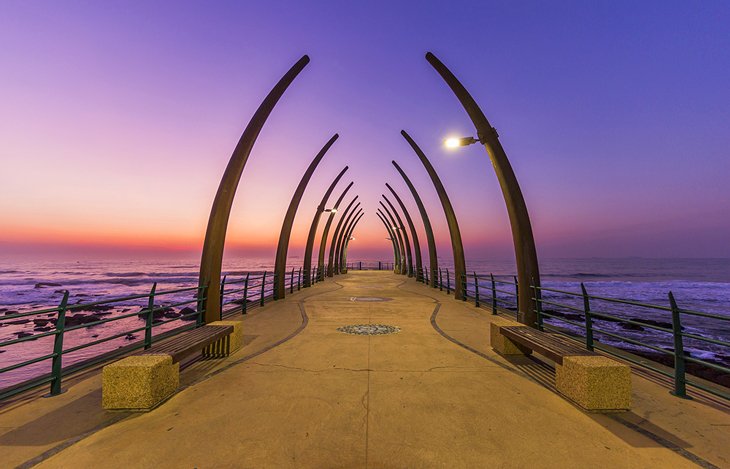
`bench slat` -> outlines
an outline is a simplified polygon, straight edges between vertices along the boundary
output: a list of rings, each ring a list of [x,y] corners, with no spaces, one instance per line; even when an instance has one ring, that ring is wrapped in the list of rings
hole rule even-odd
[[[597,354],[586,349],[577,344],[569,343],[553,334],[549,334],[526,326],[505,326],[500,328],[500,333],[514,342],[521,344],[561,365],[565,356],[589,356]]]
[[[143,351],[139,354],[168,354],[172,357],[173,363],[178,362],[184,357],[204,349],[204,348],[229,335],[233,332],[233,326],[224,326],[206,325],[176,336],[159,344],[155,344],[149,349]]]

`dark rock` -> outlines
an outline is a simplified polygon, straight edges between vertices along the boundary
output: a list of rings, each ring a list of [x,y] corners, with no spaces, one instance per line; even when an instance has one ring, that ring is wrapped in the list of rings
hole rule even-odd
[[[114,306],[110,305],[92,305],[88,306],[84,306],[83,308],[79,309],[79,311],[96,312],[105,312],[114,309]]]
[[[24,319],[18,319],[10,321],[7,321],[6,324],[13,325],[25,324],[31,322],[30,319],[22,318]]]
[[[127,334],[125,337],[125,339],[131,341],[131,340],[135,340],[137,337],[137,335],[133,334]]]
[[[668,322],[662,321],[658,321],[649,319],[635,318],[633,317],[629,319],[636,322],[644,323],[642,324],[644,324],[667,329],[672,329],[672,324]]]
[[[99,321],[101,318],[94,314],[88,315],[76,314],[71,316],[66,316],[65,321],[65,326],[68,327]]]
[[[33,321],[35,325],[40,327],[45,326],[50,322],[48,319],[34,319]]]
[[[7,351],[5,350],[0,350],[0,353],[4,353]]]
[[[95,334],[90,337],[94,338],[98,338],[100,336],[97,334]]]
[[[195,309],[188,307],[182,308],[179,312],[181,316],[181,320],[186,321],[193,321],[197,320],[197,314]]]
[[[646,329],[643,327],[635,324],[629,323],[622,323],[621,322],[620,327],[625,330],[639,331],[643,331]]]
[[[34,335],[28,332],[21,331],[19,332],[14,332],[14,333],[18,338],[22,338],[31,336]]]
[[[155,304],[153,312],[153,319],[158,320],[164,317],[165,313],[170,312],[174,312],[174,309],[170,307],[161,307]],[[146,319],[148,314],[147,308],[142,308],[137,315],[140,319]]]
[[[7,315],[19,314],[18,313],[18,311],[16,310],[6,310],[4,314]]]
[[[47,327],[39,326],[34,328],[34,331],[43,332],[49,331],[53,328],[49,327]]]
[[[8,308],[0,308],[0,312],[4,312],[8,310]]]
[[[49,282],[40,282],[35,284],[34,288],[39,289],[37,288],[52,287],[60,287],[63,285],[61,284]]]

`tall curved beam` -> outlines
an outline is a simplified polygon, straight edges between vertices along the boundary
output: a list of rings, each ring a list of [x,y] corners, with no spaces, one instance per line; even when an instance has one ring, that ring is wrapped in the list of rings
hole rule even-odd
[[[318,279],[322,280],[325,274],[324,269],[324,262],[326,246],[330,228],[340,204],[351,187],[353,186],[354,182],[351,182],[345,189],[335,203],[324,227],[319,247],[317,270]]]
[[[390,191],[399,205],[405,217],[410,229],[415,257],[415,262],[416,264],[415,269],[416,281],[423,281],[422,260],[419,241],[416,229],[412,219],[406,207],[398,195],[390,185],[386,182],[386,186]]]
[[[359,210],[356,209],[360,206],[359,202],[348,218],[350,219],[346,221],[339,238],[337,241],[337,246],[335,252],[335,275],[339,275],[342,271],[342,251],[345,246],[345,238],[348,234],[350,232],[350,228],[357,218],[362,212],[362,208]]]
[[[466,274],[466,268],[464,252],[460,231],[455,213],[453,207],[442,183],[436,171],[420,148],[404,129],[401,133],[417,155],[424,166],[430,177],[438,195],[446,218],[450,234],[453,255],[455,280],[454,285],[454,294],[456,299],[465,299],[464,283]]]
[[[335,254],[334,258],[333,271],[336,276],[340,273],[339,268],[339,262],[343,240],[352,220],[359,214],[358,209],[361,206],[359,201],[357,205],[356,205],[348,216],[343,225],[335,244]]]
[[[535,327],[537,322],[535,301],[530,286],[540,287],[539,266],[535,243],[528,211],[519,184],[506,154],[499,140],[497,132],[491,125],[474,99],[448,68],[430,52],[425,55],[427,60],[441,76],[461,103],[475,126],[479,140],[486,148],[500,185],[508,212],[514,245],[518,276],[520,321],[525,324]]]
[[[404,253],[403,252],[402,243],[400,243],[396,233],[398,232],[394,228],[394,223],[388,220],[388,216],[379,208],[377,212],[382,218],[386,223],[391,237],[395,245],[396,255],[396,261],[394,264],[394,273],[401,274]]]
[[[409,277],[413,277],[413,266],[411,250],[411,246],[408,234],[400,216],[398,212],[394,206],[386,196],[382,194],[383,199],[385,200],[393,213],[395,217],[401,232],[405,244],[406,254],[407,273]]]
[[[357,225],[364,215],[366,213],[362,212],[354,221],[346,236],[341,254],[340,264],[341,268],[341,272],[343,269],[346,274],[347,271],[347,252],[350,240],[352,239],[352,235]],[[341,267],[344,266],[344,269]]]
[[[392,163],[403,178],[411,193],[415,201],[421,215],[426,234],[429,254],[430,282],[430,286],[437,289],[438,265],[437,254],[433,232],[428,215],[421,199],[417,191],[412,183],[405,173],[395,161],[392,161]]]
[[[388,239],[391,240],[393,249],[394,261],[394,269],[398,262],[398,255],[396,241],[391,229],[387,222],[378,210],[376,214],[383,223],[386,229],[386,231],[389,237]]]
[[[243,170],[257,138],[268,117],[276,104],[288,87],[309,62],[309,57],[304,55],[279,81],[265,98],[250,120],[234,150],[222,177],[210,213],[201,258],[199,285],[201,289],[207,288],[202,305],[205,312],[203,320],[207,323],[218,320],[221,312],[220,297],[220,281],[226,233],[233,201]]]
[[[336,244],[339,239],[340,235],[344,222],[347,217],[350,210],[357,200],[359,196],[357,194],[353,199],[348,205],[344,211],[337,224],[332,239],[330,246],[329,257],[328,255],[327,276],[331,278],[334,274],[334,261],[336,250]]]
[[[338,138],[338,134],[334,134],[315,157],[308,167],[295,191],[284,218],[280,234],[275,261],[274,276],[274,299],[282,299],[285,295],[285,275],[288,246],[294,220],[298,207],[307,185],[316,168],[326,153]]]
[[[393,215],[387,207],[381,200],[379,202],[384,211],[387,215],[389,220],[398,240],[401,256],[399,267],[399,273],[403,275],[407,274],[406,261],[407,257],[410,256],[406,252],[403,236],[401,233],[402,230],[400,225],[396,221]]]
[[[305,288],[311,286],[312,253],[313,253],[314,241],[320,217],[326,208],[326,204],[330,196],[336,185],[348,169],[348,165],[344,168],[333,181],[325,193],[322,199],[316,209],[315,215],[313,218],[308,235],[304,256],[303,269],[305,273],[303,285]]]

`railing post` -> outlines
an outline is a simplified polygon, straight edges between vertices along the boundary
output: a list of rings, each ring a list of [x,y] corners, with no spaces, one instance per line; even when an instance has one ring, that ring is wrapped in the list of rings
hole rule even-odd
[[[592,324],[592,317],[590,313],[590,306],[589,297],[586,289],[583,283],[581,281],[581,290],[583,299],[585,320],[586,348],[590,351],[594,351],[594,344]]]
[[[479,281],[476,272],[473,272],[473,275],[475,287],[475,306],[478,307],[480,306],[479,289]]]
[[[444,269],[446,270],[447,284],[447,294],[450,294],[450,276],[449,271],[448,269]]]
[[[291,272],[290,279],[290,293],[293,293],[294,283],[294,274],[295,268],[293,267]]]
[[[224,296],[224,292],[227,276],[225,274],[221,282],[220,291],[220,311],[219,320],[223,320],[223,314]]]
[[[530,280],[532,281],[531,287],[533,291],[534,298],[535,304],[535,309],[537,325],[538,330],[542,331],[544,330],[543,325],[542,307],[541,298],[541,291],[536,285],[534,279]]]
[[[672,394],[680,398],[691,399],[686,393],[685,359],[683,343],[682,329],[679,309],[671,290],[668,295],[672,312],[672,327],[674,343],[674,390]]]
[[[439,268],[439,287],[440,291],[443,291],[443,281],[442,270],[443,269]]]
[[[265,283],[267,272],[263,271],[261,282],[260,302],[260,306],[264,307],[265,301]]]
[[[197,314],[196,321],[196,325],[197,327],[201,326],[203,322],[204,312],[205,297],[207,294],[207,286],[199,286],[197,292],[197,299],[196,310]]]
[[[152,328],[153,320],[154,302],[156,287],[157,283],[155,282],[152,287],[149,296],[148,301],[148,305],[146,317],[145,334],[144,345],[144,349],[149,349],[152,344]]]
[[[492,298],[492,314],[495,315],[497,314],[497,304],[496,289],[496,285],[495,280],[493,274],[490,273],[491,284]]]
[[[516,307],[518,317],[519,315],[519,306],[520,308],[519,301],[519,287],[518,280],[517,276],[513,276],[514,281],[515,285]]]
[[[301,290],[301,283],[302,273],[302,269],[301,266],[298,272],[297,291]]]
[[[53,380],[51,382],[50,395],[53,396],[61,394],[62,367],[63,349],[63,344],[65,324],[65,315],[68,302],[69,292],[65,291],[58,308],[58,318],[55,326],[54,347],[52,362],[52,370],[51,372]]]
[[[242,314],[246,314],[247,312],[248,296],[249,282],[250,272],[247,272],[246,277],[244,283],[243,302],[242,307]]]

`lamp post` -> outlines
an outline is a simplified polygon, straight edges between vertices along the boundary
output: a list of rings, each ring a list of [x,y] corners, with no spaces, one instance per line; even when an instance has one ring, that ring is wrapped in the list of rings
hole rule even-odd
[[[337,183],[348,169],[346,165],[345,167],[337,176],[329,186],[315,212],[308,235],[305,249],[303,266],[304,270],[307,274],[304,278],[304,288],[309,287],[311,284],[312,254],[314,245],[314,240],[321,214],[327,211],[335,210],[335,214],[337,209],[326,209],[325,207],[328,200]]]
[[[220,297],[220,287],[223,253],[227,228],[234,197],[247,161],[258,136],[269,115],[288,87],[309,62],[309,57],[304,55],[279,81],[264,99],[252,117],[240,138],[226,167],[211,208],[202,251],[199,278],[199,292],[207,288],[205,298],[201,303],[201,307],[204,312],[204,322],[208,323],[218,320],[221,312]]]
[[[339,239],[342,227],[350,212],[350,210],[353,206],[357,200],[359,196],[356,195],[353,199],[348,205],[342,214],[335,229],[330,246],[329,257],[328,255],[327,276],[331,278],[334,274],[334,266],[336,250],[336,244]]]
[[[407,230],[406,230],[401,218],[398,212],[394,206],[386,196],[382,194],[383,198],[388,205],[394,215],[398,225],[399,230],[402,235],[405,246],[406,257],[407,273],[408,277],[413,277],[413,262],[411,252],[411,246]]]
[[[274,299],[283,299],[285,296],[285,275],[288,246],[294,219],[300,202],[307,185],[316,168],[326,153],[338,138],[338,134],[335,134],[323,147],[310,164],[297,187],[290,203],[283,221],[276,253],[274,273]]]
[[[405,217],[410,229],[415,257],[415,273],[417,281],[423,281],[422,264],[422,259],[420,250],[420,246],[416,229],[412,219],[406,207],[398,195],[390,185],[387,182],[385,185],[390,191],[399,205]]]
[[[335,215],[339,209],[340,204],[351,187],[353,186],[354,182],[351,182],[345,189],[337,200],[333,208],[329,212],[330,214],[324,227],[319,247],[317,270],[318,279],[323,281],[325,274],[324,269],[325,265],[324,261],[327,242],[329,231]],[[325,209],[325,213],[329,210]]]
[[[462,138],[457,142],[452,140],[451,145],[459,146],[478,142],[484,145],[496,174],[508,212],[514,245],[519,288],[519,318],[522,323],[535,327],[537,322],[535,301],[532,294],[540,285],[539,264],[529,214],[519,184],[506,154],[499,140],[498,135],[474,99],[448,68],[430,52],[426,54],[426,59],[442,77],[465,109],[477,131],[477,138],[470,137]]]
[[[464,281],[466,275],[464,251],[460,231],[455,213],[452,205],[444,187],[437,173],[426,156],[420,148],[405,130],[401,130],[401,134],[412,148],[421,161],[430,177],[440,200],[448,225],[452,247],[455,275],[456,283],[455,281],[454,295],[456,299],[465,299],[464,285]]]
[[[429,262],[430,276],[429,280],[431,288],[437,288],[438,262],[435,241],[432,228],[428,214],[418,193],[415,187],[405,173],[395,161],[391,162],[404,180],[412,195],[420,212],[426,234],[429,254]]]

